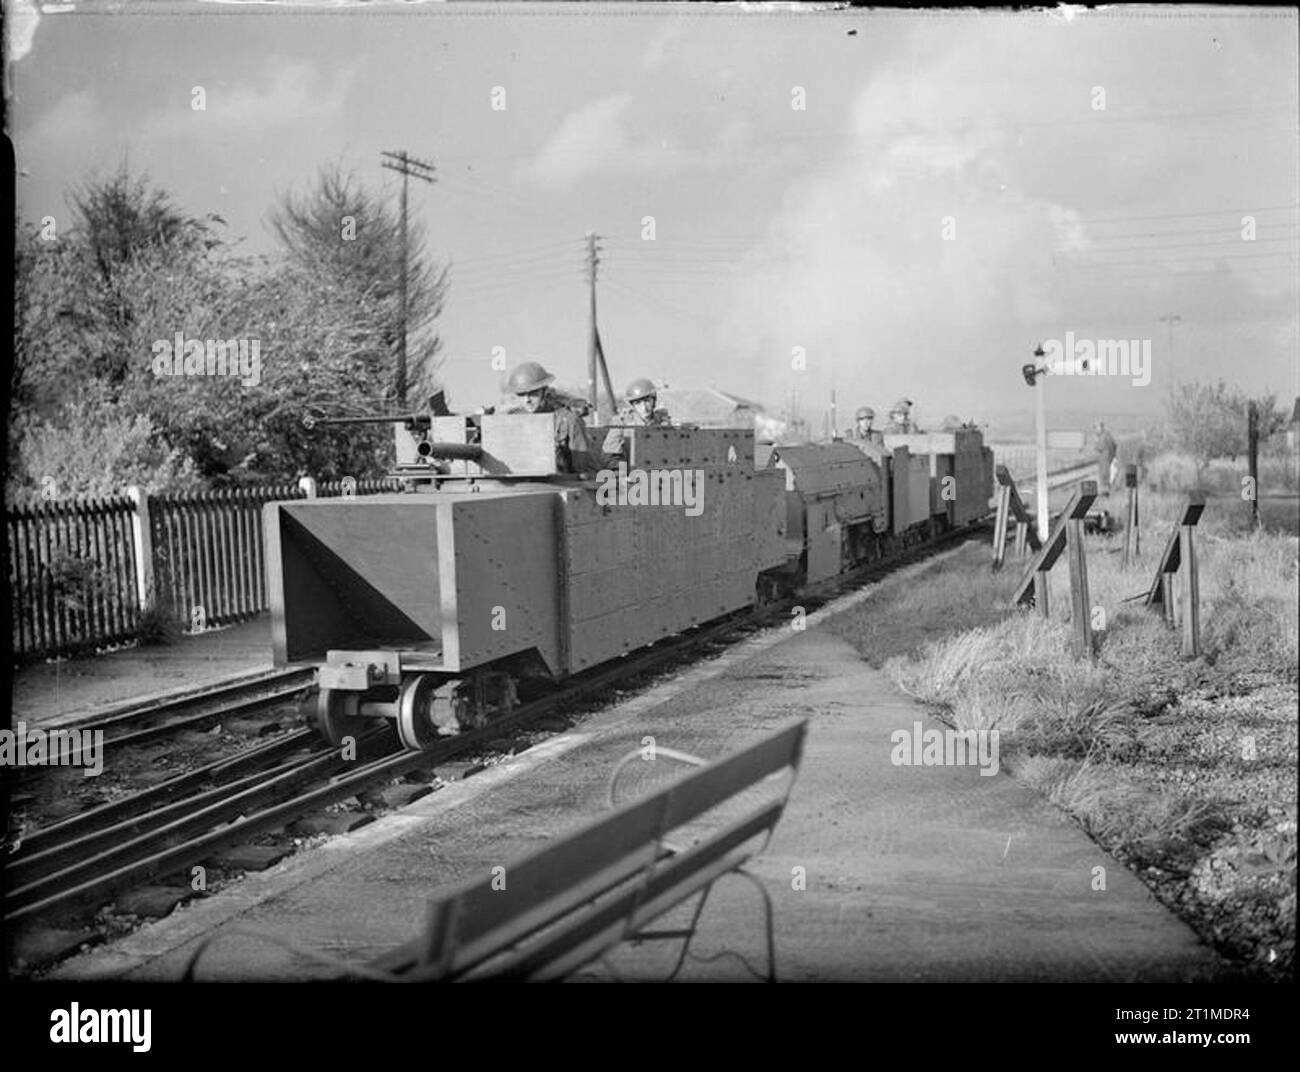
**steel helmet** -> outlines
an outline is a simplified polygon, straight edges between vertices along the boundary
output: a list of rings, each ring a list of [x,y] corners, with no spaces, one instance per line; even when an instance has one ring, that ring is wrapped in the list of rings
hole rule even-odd
[[[859,420],[864,419],[875,419],[875,412],[871,407],[863,406],[856,411],[855,418]]]
[[[901,409],[913,406],[912,400],[905,398],[900,398],[895,404],[895,409]]]
[[[510,373],[507,382],[510,392],[517,395],[529,393],[540,389],[553,381],[555,377],[546,371],[544,367],[536,362],[528,361],[519,365]]]
[[[626,387],[625,396],[628,402],[634,402],[647,397],[657,396],[657,390],[652,381],[646,378],[639,378],[634,380]]]

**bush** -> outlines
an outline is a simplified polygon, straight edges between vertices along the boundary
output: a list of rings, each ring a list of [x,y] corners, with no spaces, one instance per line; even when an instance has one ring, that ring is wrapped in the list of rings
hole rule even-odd
[[[1242,493],[1244,478],[1249,475],[1248,462],[1244,459],[1233,461],[1218,459],[1211,461],[1198,471],[1197,462],[1189,455],[1178,451],[1158,455],[1147,468],[1145,486],[1151,490],[1172,494],[1185,494],[1197,490],[1214,495],[1238,496]],[[1258,463],[1259,493],[1264,494],[1300,491],[1300,459],[1291,453],[1261,454]]]
[[[60,499],[83,496],[100,498],[123,495],[128,485],[137,484],[150,493],[199,491],[203,486],[188,458],[161,442],[149,417],[119,412],[114,406],[87,400],[66,405],[54,421],[33,423],[24,430],[19,441],[18,454],[5,494],[10,505],[35,506],[51,498]]]
[[[170,609],[161,602],[156,602],[154,606],[141,611],[136,630],[136,640],[142,645],[147,646],[170,645],[175,643],[183,633],[183,625]]]
[[[1147,471],[1146,483],[1148,488],[1157,492],[1177,494],[1189,492],[1197,487],[1198,479],[1197,467],[1195,461],[1191,456],[1181,453],[1164,453],[1152,460]]]

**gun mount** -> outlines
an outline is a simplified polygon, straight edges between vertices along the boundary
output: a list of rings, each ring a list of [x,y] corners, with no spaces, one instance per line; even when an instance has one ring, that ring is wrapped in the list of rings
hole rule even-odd
[[[309,415],[303,417],[303,424],[309,430],[324,426],[340,427],[385,424],[401,425],[415,443],[417,457],[423,461],[444,460],[463,460],[476,461],[482,457],[483,452],[481,444],[470,442],[440,442],[428,438],[434,417],[428,414],[397,414],[381,416],[357,417],[331,417],[319,418]]]

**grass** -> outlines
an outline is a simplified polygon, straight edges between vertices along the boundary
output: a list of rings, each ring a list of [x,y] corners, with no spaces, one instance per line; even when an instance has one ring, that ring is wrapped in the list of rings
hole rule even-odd
[[[1197,530],[1203,656],[1183,659],[1180,634],[1129,597],[1144,591],[1186,496],[1144,494],[1143,556],[1125,569],[1118,538],[1088,537],[1086,550],[1091,605],[1105,613],[1095,664],[1072,656],[1067,571],[1062,563],[1053,572],[1050,619],[1007,607],[1022,566],[1010,554],[1006,571],[992,574],[988,543],[967,546],[917,581],[883,584],[877,595],[830,625],[908,693],[959,729],[999,729],[1004,768],[1065,811],[1248,977],[1289,980],[1294,969],[1295,909],[1297,713],[1300,642],[1296,537],[1283,533],[1242,529],[1238,512],[1211,501]]]
[[[1163,493],[1184,493],[1198,488],[1210,494],[1240,496],[1244,479],[1249,472],[1245,457],[1234,460],[1214,459],[1198,473],[1197,465],[1191,455],[1178,452],[1166,452],[1153,459],[1146,474],[1146,481],[1151,490]],[[1258,464],[1259,491],[1261,495],[1300,493],[1300,458],[1293,452],[1275,450],[1259,455]]]

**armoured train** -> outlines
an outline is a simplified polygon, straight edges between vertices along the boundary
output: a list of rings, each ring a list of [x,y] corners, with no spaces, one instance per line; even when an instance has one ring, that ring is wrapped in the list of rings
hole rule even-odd
[[[978,429],[788,446],[756,445],[753,429],[627,428],[629,451],[623,485],[606,470],[596,481],[557,472],[553,414],[493,414],[394,421],[402,493],[269,503],[264,514],[275,664],[318,663],[305,714],[323,736],[336,745],[381,718],[392,720],[405,747],[420,750],[441,735],[476,726],[515,705],[525,684],[559,681],[696,626],[820,582],[987,516],[994,464]],[[651,506],[618,491],[639,476],[661,491]],[[684,473],[694,477],[697,501],[684,508],[677,494]]]

